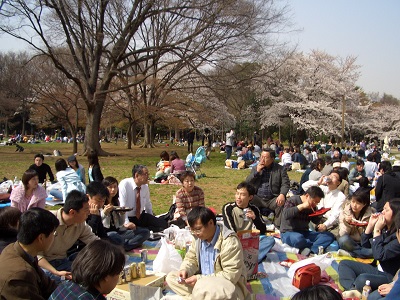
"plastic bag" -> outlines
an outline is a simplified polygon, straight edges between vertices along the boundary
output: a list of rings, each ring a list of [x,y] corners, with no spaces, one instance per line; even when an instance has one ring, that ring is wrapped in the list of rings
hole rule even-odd
[[[288,272],[288,276],[292,279],[297,269],[306,265],[313,263],[317,265],[321,268],[321,271],[325,270],[326,268],[330,266],[333,260],[333,256],[329,253],[327,253],[323,255],[319,255],[302,260],[295,263],[289,268]]]
[[[156,257],[153,262],[153,271],[158,272],[166,273],[167,274],[172,271],[178,271],[182,262],[182,258],[180,254],[176,250],[173,244],[168,244],[165,238],[161,238],[161,247]]]

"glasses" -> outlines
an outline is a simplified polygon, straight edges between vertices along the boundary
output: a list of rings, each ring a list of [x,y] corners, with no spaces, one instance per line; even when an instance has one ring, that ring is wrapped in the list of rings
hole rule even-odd
[[[190,231],[192,234],[200,234],[202,230],[204,227],[203,225],[202,227],[198,228],[191,228]]]

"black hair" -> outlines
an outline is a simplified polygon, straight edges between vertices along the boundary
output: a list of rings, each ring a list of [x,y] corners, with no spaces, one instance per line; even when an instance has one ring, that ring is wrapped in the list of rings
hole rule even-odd
[[[135,178],[135,175],[136,173],[141,175],[142,174],[144,173],[142,172],[148,168],[144,165],[137,164],[139,165],[134,165],[132,169],[132,177]]]
[[[364,160],[360,159],[359,158],[356,162],[356,165],[360,165],[364,166],[365,165]]]
[[[76,283],[83,286],[87,289],[94,288],[99,285],[100,281],[104,279],[109,275],[113,276],[121,273],[124,267],[125,261],[125,256],[123,250],[119,247],[110,243],[110,242],[103,240],[95,240],[84,247],[78,254],[75,260],[73,261],[71,269],[72,275],[72,280]]]
[[[196,176],[194,172],[190,171],[184,171],[179,177],[180,180],[183,184],[184,179],[188,178],[186,177],[191,177],[195,180],[196,180]]]
[[[54,214],[49,211],[48,210],[36,207],[33,207],[23,213],[20,218],[19,229],[17,237],[18,241],[24,245],[28,245],[32,244],[39,235],[43,234],[47,237],[55,231],[59,225],[59,221]]]
[[[256,191],[255,186],[245,181],[244,181],[240,183],[239,183],[237,187],[236,188],[237,190],[245,188],[251,197],[252,196],[255,195]]]
[[[359,187],[368,188],[369,184],[369,181],[367,177],[363,176],[359,179],[358,183],[359,181]]]
[[[67,162],[62,158],[60,158],[56,160],[55,164],[55,168],[57,172],[64,170],[66,170],[68,166]]]
[[[93,151],[89,153],[87,157],[88,158],[89,166],[98,165],[99,165],[98,154],[94,151]]]
[[[397,231],[399,231],[400,229],[400,215],[398,212],[394,217],[394,224]]]
[[[368,154],[366,159],[368,160],[366,161],[370,161],[373,162],[375,159],[375,155],[372,153],[370,153]]]
[[[170,158],[168,152],[166,151],[162,151],[160,154],[160,158],[165,161],[169,161]]]
[[[22,213],[21,212],[18,208],[14,207],[7,206],[7,207],[0,208],[0,228],[3,229],[17,228],[20,217]]]
[[[302,290],[296,293],[291,299],[292,300],[342,300],[342,296],[336,290],[329,286],[325,285],[315,285],[310,287],[309,287]]]
[[[339,175],[339,182],[341,183],[343,179],[342,176],[341,172],[340,172],[337,170],[332,170],[330,174],[331,174],[335,173]]]
[[[342,180],[346,180],[348,179],[349,171],[347,168],[343,167],[339,167],[336,171],[340,176]]]
[[[71,209],[72,209],[78,212],[79,210],[83,208],[83,204],[88,202],[88,198],[87,195],[77,190],[73,190],[67,194],[64,205],[62,209],[64,213],[68,214]]]
[[[379,165],[379,170],[383,170],[385,174],[386,173],[390,173],[392,171],[392,167],[390,161],[382,161]]]
[[[36,171],[32,169],[27,169],[22,176],[22,178],[21,180],[24,186],[25,190],[27,190],[28,189],[29,181],[33,178],[37,176],[37,177],[39,176],[37,172]]]
[[[276,153],[273,149],[269,148],[264,148],[263,147],[262,152],[268,152],[270,156],[270,158],[275,159],[276,155]]]
[[[170,161],[173,161],[175,159],[180,159],[180,158],[176,151],[171,151],[170,157]]]
[[[353,199],[360,203],[364,205],[364,206],[360,212],[359,217],[360,220],[364,215],[369,206],[370,202],[370,195],[368,191],[367,193],[365,189],[360,189],[360,188],[356,190],[351,197],[352,201]]]
[[[187,221],[188,221],[190,227],[194,226],[197,220],[200,219],[202,224],[205,225],[211,220],[213,220],[215,226],[216,224],[216,216],[213,211],[212,211],[208,208],[200,206],[196,207],[194,207],[189,213],[187,217]]]
[[[44,162],[44,158],[43,154],[39,153],[35,155],[34,158],[34,159],[39,158],[41,158]]]
[[[315,168],[313,169],[316,169],[319,165],[320,169],[319,167],[320,172],[324,167],[325,165],[325,160],[321,158],[317,158],[313,163],[315,163]]]
[[[318,186],[311,186],[304,192],[307,194],[313,199],[317,197],[321,199],[325,197],[324,193],[320,187]]]
[[[396,215],[399,214],[400,210],[400,198],[394,198],[388,201],[390,207],[392,211],[392,224],[395,219]],[[389,234],[390,234],[396,231],[395,230],[394,226],[391,226]]]
[[[118,180],[115,178],[111,176],[107,176],[109,177],[104,178],[102,182],[103,184],[106,188],[111,185],[113,184],[117,184],[118,187]],[[119,198],[119,192],[117,192],[117,194],[112,198],[111,199],[111,204],[115,206],[119,206],[120,205]],[[106,202],[106,204],[110,204],[108,200],[110,198],[108,198]]]
[[[89,183],[86,188],[86,193],[91,197],[98,195],[104,198],[108,199],[109,195],[110,195],[108,190],[104,184],[101,182],[93,181]]]
[[[327,164],[331,164],[332,162],[332,157],[327,155],[326,157],[325,155],[325,163]]]

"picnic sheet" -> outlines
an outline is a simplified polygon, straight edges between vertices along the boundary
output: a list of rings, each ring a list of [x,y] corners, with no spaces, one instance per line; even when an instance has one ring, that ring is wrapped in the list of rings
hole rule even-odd
[[[298,291],[298,289],[292,286],[291,281],[287,274],[288,268],[282,266],[278,263],[286,259],[291,259],[296,261],[304,259],[305,257],[299,254],[271,251],[268,255],[266,260],[258,266],[258,271],[267,274],[267,278],[260,278],[256,280],[249,281],[247,284],[249,291],[254,294],[256,300],[289,300],[292,295]],[[370,263],[372,260],[355,259],[347,256],[338,256],[334,251],[333,254],[334,259],[331,265],[321,274],[326,276],[329,275],[329,281],[320,284],[329,285],[340,292],[343,290],[339,283],[337,270],[339,261],[345,259],[357,260],[366,263]],[[148,261],[146,264],[146,269],[152,271],[153,262],[158,252],[159,248],[158,241],[146,241],[141,248],[128,252],[129,256],[129,262],[141,262],[140,250],[144,249],[148,249]],[[167,288],[164,292],[165,295],[170,295],[174,293]]]

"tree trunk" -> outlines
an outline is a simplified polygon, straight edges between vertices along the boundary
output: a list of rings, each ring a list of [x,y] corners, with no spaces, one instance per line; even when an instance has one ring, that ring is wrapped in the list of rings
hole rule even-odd
[[[22,115],[22,128],[21,135],[22,137],[26,135],[26,119],[25,112],[23,112]]]
[[[127,140],[127,149],[132,149],[132,130],[133,124],[130,120],[129,123],[128,129],[126,134]]]
[[[84,156],[93,151],[95,152],[100,156],[104,156],[109,154],[103,150],[99,142],[100,139],[99,134],[101,114],[104,105],[104,101],[102,101],[97,100],[95,105],[90,106],[86,111],[86,118],[87,122],[85,131],[84,150]],[[99,97],[104,97],[105,101],[105,97],[107,96],[103,95]]]

